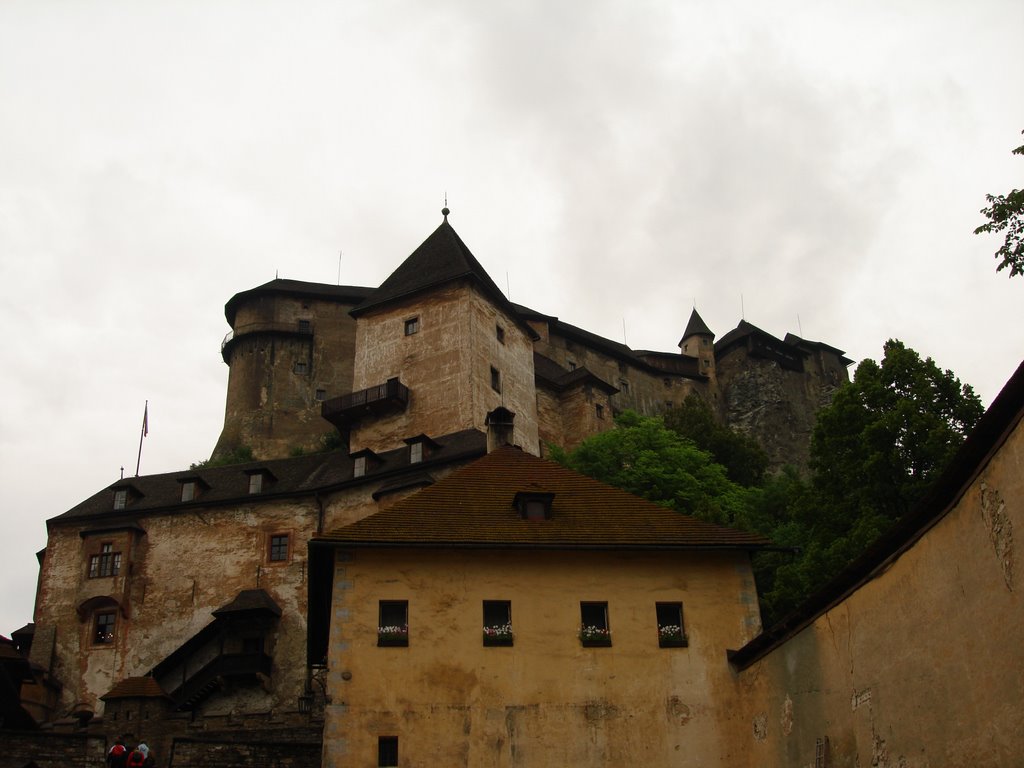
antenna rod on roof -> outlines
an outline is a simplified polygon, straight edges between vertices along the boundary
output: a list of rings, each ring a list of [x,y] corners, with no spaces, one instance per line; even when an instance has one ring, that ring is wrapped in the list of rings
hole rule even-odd
[[[342,255],[343,251],[339,250],[338,266],[338,270],[337,285],[341,286],[340,285],[340,281],[342,262]]]
[[[511,301],[509,274],[506,269],[506,292],[508,300]]]
[[[800,337],[803,338],[802,325],[801,326],[800,316],[798,312],[797,316],[798,324],[798,329]]]
[[[745,313],[743,295],[741,292],[741,320],[745,320]]]
[[[626,340],[626,327],[625,320],[624,315],[622,319],[623,337],[623,344],[628,347],[628,344]]]

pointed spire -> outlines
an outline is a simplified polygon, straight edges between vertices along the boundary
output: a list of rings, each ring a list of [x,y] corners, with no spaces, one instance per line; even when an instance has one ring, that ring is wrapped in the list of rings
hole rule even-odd
[[[681,349],[686,339],[696,335],[710,336],[713,339],[715,335],[708,327],[694,307],[692,311],[684,333],[678,345]]]

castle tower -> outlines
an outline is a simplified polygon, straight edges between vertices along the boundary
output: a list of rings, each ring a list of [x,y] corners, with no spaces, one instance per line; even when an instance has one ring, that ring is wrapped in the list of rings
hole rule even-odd
[[[711,379],[715,378],[714,334],[707,326],[694,307],[685,330],[678,345],[682,355],[695,358],[699,361],[699,372]]]
[[[257,459],[286,457],[297,450],[316,450],[333,427],[320,416],[322,401],[349,391],[352,385],[352,365],[355,341],[355,322],[348,311],[365,299],[372,289],[276,279],[261,286],[235,295],[225,306],[225,316],[232,329],[223,342],[221,352],[229,371],[224,427],[213,453],[215,460],[249,448]]]
[[[487,430],[486,416],[500,406],[516,414],[512,442],[530,453],[539,453],[539,445],[533,349],[536,332],[522,319],[449,224],[445,208],[443,222],[364,302],[350,312],[356,321],[355,370],[351,395],[326,404],[323,413],[341,427],[350,426],[350,451],[391,449],[415,435],[439,436],[467,429]]]

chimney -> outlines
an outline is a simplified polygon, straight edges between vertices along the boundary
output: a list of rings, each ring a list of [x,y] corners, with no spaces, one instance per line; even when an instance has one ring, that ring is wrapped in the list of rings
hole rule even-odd
[[[487,414],[485,421],[487,428],[487,449],[488,453],[505,445],[513,445],[513,425],[515,414],[504,407],[500,406]]]

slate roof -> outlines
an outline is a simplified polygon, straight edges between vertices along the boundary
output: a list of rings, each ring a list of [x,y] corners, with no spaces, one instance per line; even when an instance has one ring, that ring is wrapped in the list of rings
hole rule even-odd
[[[375,289],[369,287],[333,285],[286,279],[275,279],[252,289],[235,294],[225,305],[225,316],[229,324],[233,326],[238,307],[243,302],[251,298],[266,295],[287,295],[321,299],[357,304],[366,299]]]
[[[121,698],[166,698],[167,696],[158,683],[153,677],[145,676],[130,677],[120,681],[109,692],[99,697],[103,701]]]
[[[360,304],[349,312],[356,317],[375,307],[409,297],[456,280],[467,279],[476,282],[489,298],[522,326],[533,339],[537,334],[528,326],[449,223],[446,215],[440,226],[374,291]]]
[[[279,606],[267,592],[261,589],[241,590],[229,603],[213,611],[214,616],[254,611],[261,611],[268,612],[276,616],[280,616],[282,612]]]
[[[653,503],[507,445],[494,451],[423,490],[405,498],[389,508],[344,527],[319,535],[315,541],[338,544],[379,546],[664,549],[759,549],[772,545],[765,537],[708,523]],[[554,493],[550,520],[526,522],[512,505],[518,492]]]
[[[707,335],[713,338],[715,335],[708,327],[700,316],[695,308],[693,308],[690,317],[679,344],[680,347],[683,341],[687,338],[694,335]]]
[[[562,391],[588,382],[610,393],[615,393],[619,390],[590,371],[585,367],[578,367],[572,371],[567,370],[553,360],[535,351],[534,356],[534,365],[535,377],[556,391]]]
[[[423,472],[433,467],[482,455],[486,449],[486,435],[475,428],[436,438],[437,448],[419,464],[409,464],[409,449],[404,447],[378,454],[379,463],[363,477],[354,478],[352,457],[342,451],[216,467],[206,467],[118,480],[83,501],[68,511],[47,521],[47,525],[97,520],[94,528],[123,527],[136,517],[149,512],[186,512],[205,507],[311,494],[349,484],[368,484],[372,486],[391,481],[407,472]],[[114,489],[129,483],[142,495],[131,500],[123,510],[113,510]],[[206,486],[193,502],[181,502],[181,480],[200,478]],[[249,474],[265,469],[275,479],[265,483],[262,494],[249,495]]]

